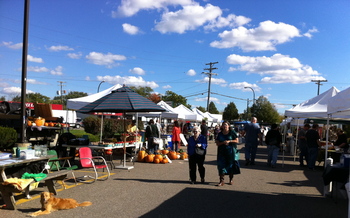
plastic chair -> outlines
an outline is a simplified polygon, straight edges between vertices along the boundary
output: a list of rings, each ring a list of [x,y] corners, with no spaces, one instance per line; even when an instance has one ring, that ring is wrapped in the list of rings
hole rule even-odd
[[[72,174],[72,178],[74,179],[76,185],[77,185],[77,181],[75,176],[73,170],[78,169],[78,166],[76,165],[71,166],[69,159],[73,158],[71,157],[63,157],[59,158],[57,154],[56,150],[49,150],[48,153],[48,155],[52,155],[55,157],[50,158],[48,162],[49,169],[48,170],[49,172],[52,171],[66,170],[70,170]],[[64,181],[69,179],[71,178],[66,178],[68,179],[62,180],[62,184],[63,183],[65,190],[66,188]],[[63,161],[63,163],[61,166],[60,162]]]
[[[93,168],[95,173],[95,177],[90,176],[86,176],[84,177],[89,177],[94,179],[93,183],[94,182],[99,178],[98,177],[97,169],[106,169],[108,173],[107,177],[103,179],[99,179],[100,180],[106,180],[109,178],[110,174],[110,172],[107,164],[105,159],[101,156],[92,156],[92,152],[90,148],[88,147],[82,147],[80,148],[79,149],[79,160],[82,167],[83,168]],[[96,162],[95,162],[95,160],[98,160],[102,163]]]

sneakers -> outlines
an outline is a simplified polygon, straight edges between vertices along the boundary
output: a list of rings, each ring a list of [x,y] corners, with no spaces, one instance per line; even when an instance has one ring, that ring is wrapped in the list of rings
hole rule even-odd
[[[204,184],[205,183],[205,179],[201,179],[201,184]]]
[[[250,160],[248,159],[246,159],[245,167],[246,165],[247,167],[250,163]]]

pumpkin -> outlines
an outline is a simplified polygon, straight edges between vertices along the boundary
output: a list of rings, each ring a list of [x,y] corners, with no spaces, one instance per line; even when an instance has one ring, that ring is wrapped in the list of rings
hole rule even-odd
[[[145,161],[146,162],[150,163],[154,161],[154,155],[152,154],[150,154],[146,156]]]
[[[145,157],[146,152],[144,150],[140,150],[142,151],[139,151],[138,156],[138,160],[139,162],[143,162]]]
[[[48,127],[54,127],[54,123],[52,122],[51,121],[48,125],[50,126]]]
[[[48,123],[46,122],[45,121],[44,126],[48,126]]]
[[[188,158],[188,154],[186,152],[182,152],[184,153],[181,153],[180,158],[182,160],[184,160]]]
[[[154,163],[159,164],[161,162],[160,159],[156,158],[155,160],[154,158]]]
[[[159,159],[161,162],[163,160],[163,156],[159,154],[157,154],[156,156],[155,154],[155,159]]]
[[[45,119],[40,117],[38,117],[35,121],[36,126],[43,126],[45,122]]]
[[[169,162],[167,158],[162,158],[164,159],[160,162],[164,164],[165,164]]]
[[[176,160],[177,159],[177,155],[175,151],[170,151],[168,155],[169,159],[172,160]]]
[[[169,152],[169,150],[167,149],[165,149],[161,151],[163,155],[167,155]]]
[[[105,154],[108,155],[112,155],[113,152],[112,149],[107,149],[106,151],[105,149]]]
[[[28,126],[32,126],[32,121],[28,120],[27,123]]]

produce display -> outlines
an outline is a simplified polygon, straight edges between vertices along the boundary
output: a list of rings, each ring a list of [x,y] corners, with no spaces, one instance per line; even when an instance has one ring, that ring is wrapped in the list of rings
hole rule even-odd
[[[169,163],[169,160],[177,160],[179,159],[184,160],[188,158],[188,154],[181,149],[180,148],[179,152],[171,151],[167,149],[163,149],[165,150],[158,150],[157,149],[156,154],[149,154],[144,150],[142,150],[138,152],[137,161],[139,162],[154,163],[158,164],[160,163],[164,164]]]

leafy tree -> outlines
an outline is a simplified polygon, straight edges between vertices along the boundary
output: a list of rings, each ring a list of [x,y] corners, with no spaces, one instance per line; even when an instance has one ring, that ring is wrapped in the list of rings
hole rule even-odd
[[[214,103],[215,102],[210,102],[209,105],[209,113],[214,114],[219,114],[219,112]]]
[[[6,101],[6,100],[5,96],[1,96],[0,99],[0,101]]]
[[[26,102],[31,102],[35,103],[33,102],[42,103],[50,103],[50,98],[39,93],[30,93],[28,94],[27,94],[26,98]],[[19,102],[21,102],[21,96],[18,95],[12,99],[12,101]]]
[[[206,112],[206,109],[204,107],[200,106],[198,107],[197,108],[197,109],[204,113]]]
[[[139,87],[131,86],[130,87],[130,88],[140,95],[146,98],[150,98],[151,95],[153,91],[154,90],[150,87],[145,87],[137,86]]]
[[[279,115],[277,110],[276,109],[264,96],[260,96],[256,101],[254,108],[252,108],[254,112],[254,116],[257,117],[258,121],[258,122],[271,123],[276,123],[280,122],[280,115]]]
[[[172,101],[173,103],[173,107],[176,107],[182,104],[186,107],[191,108],[192,106],[188,104],[187,103],[187,99],[184,97],[173,92],[168,90],[162,98],[163,101]]]
[[[84,92],[72,91],[65,95],[64,96],[63,94],[61,99],[61,96],[55,96],[51,102],[53,104],[62,104],[62,100],[63,100],[63,102],[64,108],[67,103],[67,99],[71,99],[75,98],[84,97],[88,95],[88,94]]]
[[[238,110],[236,106],[233,102],[230,102],[225,108],[223,114],[223,119],[229,121],[239,118]]]

